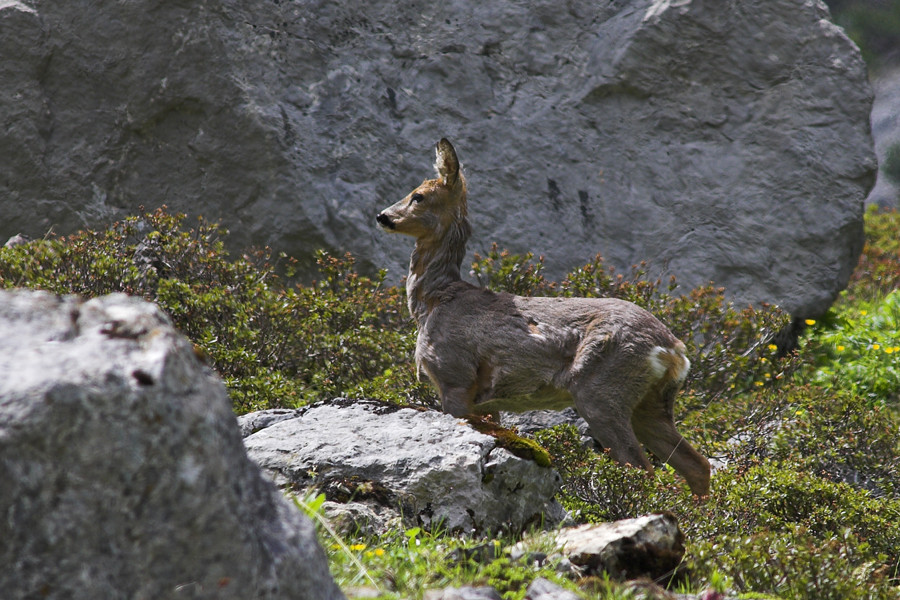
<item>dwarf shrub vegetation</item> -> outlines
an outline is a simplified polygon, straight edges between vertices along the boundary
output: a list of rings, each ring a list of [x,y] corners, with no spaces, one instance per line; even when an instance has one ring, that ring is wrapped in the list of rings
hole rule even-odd
[[[357,272],[353,257],[317,253],[318,278],[309,285],[289,285],[295,260],[261,249],[231,257],[224,247],[225,229],[201,219],[189,227],[184,216],[162,209],[117,223],[102,232],[88,231],[4,249],[0,257],[0,287],[21,286],[90,297],[116,292],[140,296],[159,305],[208,358],[226,381],[238,413],[259,409],[299,405],[315,398],[343,395],[363,395],[437,407],[437,398],[428,384],[416,381],[412,360],[416,332],[406,312],[404,290],[384,286],[385,271],[368,278]],[[507,254],[494,248],[487,257],[476,256],[472,275],[489,288],[522,294],[599,297],[611,296],[634,301],[655,313],[689,346],[693,367],[687,385],[686,403],[707,406],[723,394],[761,385],[784,376],[792,367],[792,360],[775,360],[777,349],[771,342],[775,333],[789,322],[787,316],[770,307],[738,309],[725,300],[722,288],[704,287],[676,296],[674,278],[665,285],[648,277],[646,264],[635,268],[626,277],[605,266],[600,255],[558,283],[547,283],[541,274],[543,260]]]
[[[275,259],[266,248],[231,257],[224,247],[225,229],[201,219],[189,228],[183,215],[161,210],[127,219],[102,232],[85,231],[68,237],[41,240],[0,251],[0,287],[32,287],[61,294],[74,293],[90,297],[121,291],[159,304],[224,378],[238,413],[267,408],[298,406],[314,398],[359,393],[382,396],[386,386],[403,390],[403,396],[414,402],[433,404],[434,394],[416,381],[408,360],[416,335],[410,326],[401,291],[383,286],[384,271],[367,278],[356,272],[353,257],[316,254],[320,278],[307,286],[289,286],[285,280],[293,275],[293,260],[282,256]]]
[[[534,436],[564,479],[559,499],[579,523],[624,518],[662,510],[675,512],[686,535],[687,553],[680,572],[657,582],[676,591],[698,593],[705,589],[775,598],[900,598],[900,419],[898,413],[900,346],[900,218],[896,212],[867,212],[867,243],[848,288],[826,316],[806,322],[798,344],[785,344],[779,333],[795,323],[774,306],[734,306],[719,287],[682,288],[675,279],[654,278],[652,266],[641,264],[621,273],[597,257],[557,282],[545,279],[541,257],[511,254],[494,246],[471,265],[471,277],[489,288],[522,294],[568,296],[610,296],[631,300],[653,312],[687,344],[694,367],[676,406],[680,432],[716,464],[710,499],[700,503],[658,456],[653,476],[616,463],[569,426],[553,427]],[[231,256],[225,249],[223,227],[160,210],[117,222],[108,229],[40,240],[0,251],[0,285],[93,296],[120,291],[158,303],[226,381],[236,413],[264,408],[297,406],[326,396],[370,397],[437,408],[436,395],[427,383],[416,381],[413,363],[415,329],[405,309],[404,291],[385,284],[385,273],[360,274],[352,257],[318,253],[315,281],[294,284],[294,260],[262,249]],[[422,598],[425,588],[452,585],[493,585],[508,599],[522,598],[530,581],[540,575],[600,598],[630,597],[616,582],[583,581],[558,574],[551,559],[538,566],[511,559],[508,550],[519,538],[474,538],[412,528],[375,539],[360,537],[335,543],[322,530],[336,578],[343,586],[373,585],[387,598]]]

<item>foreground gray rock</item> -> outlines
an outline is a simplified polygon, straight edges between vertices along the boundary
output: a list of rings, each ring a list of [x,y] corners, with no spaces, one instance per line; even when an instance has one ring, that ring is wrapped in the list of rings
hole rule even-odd
[[[589,524],[561,531],[556,540],[570,562],[580,568],[586,575],[604,572],[617,579],[633,579],[643,576],[655,578],[674,573],[680,564],[684,554],[684,537],[678,526],[677,520],[670,512],[599,524]]]
[[[331,505],[331,509],[358,525],[378,530],[387,526],[387,519],[400,516],[409,524],[439,526],[444,530],[480,531],[521,530],[526,524],[543,519],[549,523],[561,518],[561,509],[553,498],[561,483],[558,473],[521,458],[498,446],[496,438],[474,431],[466,422],[441,412],[392,407],[378,402],[337,400],[297,411],[295,418],[278,421],[246,437],[244,443],[251,458],[272,475],[278,483],[301,489],[312,485],[325,490],[330,499],[338,498],[343,507]],[[259,416],[247,415],[242,421],[260,422]]]
[[[684,538],[675,518],[672,514],[654,514],[632,519],[562,529],[548,534],[560,551],[549,557],[542,553],[531,553],[527,550],[534,540],[524,540],[512,548],[509,556],[513,561],[538,562],[550,561],[559,573],[567,573],[575,579],[581,579],[587,576],[607,576],[626,584],[619,588],[635,597],[671,600],[724,600],[724,596],[711,590],[695,595],[673,594],[658,586],[654,580],[671,584],[675,579],[684,554]],[[501,597],[494,588],[486,587],[463,587],[428,591],[425,595],[426,600],[488,600]],[[580,596],[546,579],[537,578],[529,585],[525,596],[526,600],[578,600]],[[494,557],[493,553],[482,554],[475,551],[469,559],[490,563]]]
[[[0,151],[0,240],[20,232],[39,239],[52,227],[59,233],[163,204],[225,223],[237,248],[266,243],[310,263],[312,248],[354,252],[368,268],[390,267],[395,282],[404,274],[409,248],[373,231],[374,213],[418,184],[431,145],[443,135],[453,140],[467,168],[474,234],[471,250],[486,250],[492,240],[517,252],[544,254],[552,278],[602,252],[619,269],[646,259],[690,287],[713,280],[742,302],[774,301],[800,317],[823,313],[850,276],[862,244],[862,205],[875,170],[869,127],[871,94],[860,55],[817,0],[749,0],[724,6],[719,0],[574,0],[561,9],[557,0],[422,3],[412,0],[282,2],[234,0],[212,3],[16,0],[0,3],[0,120],[5,124]]]
[[[36,292],[4,292],[0,292],[0,567],[0,594],[4,599],[93,598],[341,599],[310,521],[287,503],[247,458],[224,387],[197,359],[191,345],[158,309],[147,303],[119,295],[83,302]]]
[[[424,596],[425,600],[502,600],[502,596],[493,588],[485,586],[473,587],[447,588],[440,590],[427,590]]]
[[[526,600],[579,600],[580,596],[563,588],[544,578],[536,578],[529,586],[526,593]]]

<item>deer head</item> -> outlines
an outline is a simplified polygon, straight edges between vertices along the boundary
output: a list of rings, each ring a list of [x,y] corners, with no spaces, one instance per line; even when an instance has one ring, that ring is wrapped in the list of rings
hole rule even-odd
[[[466,185],[455,150],[447,139],[441,139],[436,146],[435,168],[439,177],[426,180],[401,200],[378,214],[377,221],[385,231],[410,235],[422,241],[436,241],[442,239],[448,230],[464,221],[467,213],[466,194]]]

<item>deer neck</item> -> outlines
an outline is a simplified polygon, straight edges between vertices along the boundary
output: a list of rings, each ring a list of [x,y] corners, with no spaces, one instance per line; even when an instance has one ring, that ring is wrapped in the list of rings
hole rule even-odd
[[[470,226],[464,215],[460,220],[452,224],[440,238],[417,239],[411,258],[409,272],[406,285],[408,305],[411,314],[421,328],[428,316],[439,301],[445,289],[452,284],[461,280],[460,268],[465,254],[467,241],[470,234]]]

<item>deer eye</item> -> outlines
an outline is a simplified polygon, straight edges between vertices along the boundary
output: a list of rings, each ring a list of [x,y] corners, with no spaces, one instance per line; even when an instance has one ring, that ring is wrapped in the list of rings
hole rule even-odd
[[[419,193],[414,193],[411,199],[413,203],[418,203],[425,199],[424,195],[423,195]]]

